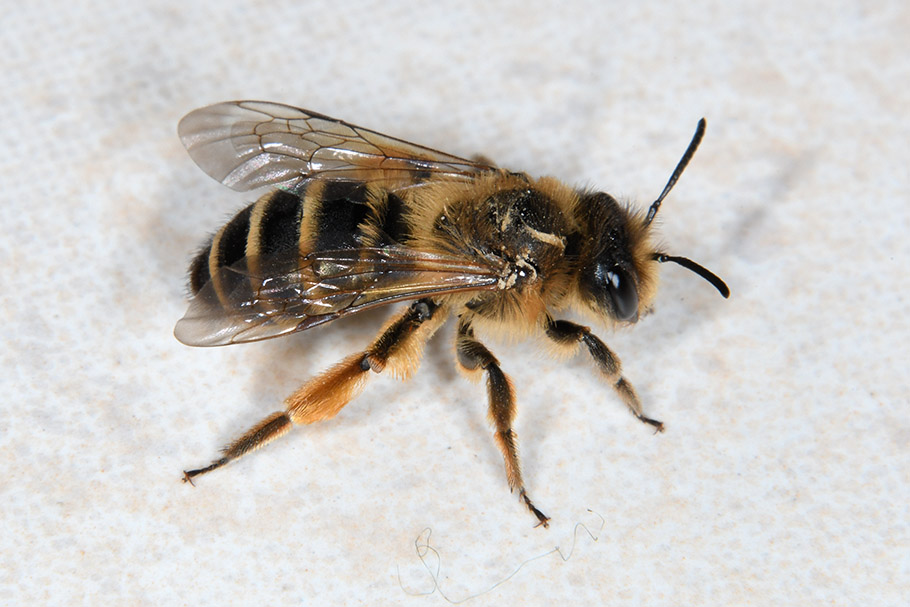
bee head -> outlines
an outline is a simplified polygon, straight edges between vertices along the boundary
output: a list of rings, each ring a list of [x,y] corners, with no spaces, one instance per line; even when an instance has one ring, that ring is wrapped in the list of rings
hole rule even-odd
[[[587,237],[579,251],[579,290],[584,303],[598,315],[604,315],[614,321],[635,322],[650,304],[656,289],[656,262],[653,258],[653,247],[648,236],[649,230],[642,215],[623,206],[606,192],[582,194],[579,201],[580,219]]]
[[[621,322],[636,322],[640,314],[649,307],[656,291],[658,263],[674,262],[694,272],[712,284],[725,298],[729,297],[729,289],[721,279],[699,264],[684,257],[673,256],[657,251],[650,238],[651,226],[663,200],[673,187],[694,154],[704,134],[706,123],[703,117],[698,124],[696,133],[661,194],[652,204],[645,216],[621,205],[611,196],[602,192],[581,194],[579,201],[579,220],[587,236],[587,242],[582,245],[579,252],[579,290],[583,301],[595,312]]]

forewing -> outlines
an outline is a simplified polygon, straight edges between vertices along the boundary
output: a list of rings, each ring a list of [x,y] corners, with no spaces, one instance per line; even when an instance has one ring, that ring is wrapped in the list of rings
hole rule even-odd
[[[192,299],[187,314],[176,324],[175,335],[184,344],[196,346],[213,346],[256,341],[300,331],[344,316],[389,303],[460,291],[496,290],[499,272],[493,266],[449,256],[423,253],[400,247],[382,247],[318,252],[303,257],[286,255],[264,260],[245,258],[229,267],[222,268]]]
[[[182,119],[177,132],[193,160],[210,176],[237,191],[247,191],[266,186],[282,185],[288,188],[305,179],[320,178],[337,180],[384,181],[393,185],[413,182],[414,173],[457,179],[462,179],[493,168],[489,165],[464,159],[385,135],[313,112],[281,104],[257,101],[237,101],[216,104],[193,111]]]

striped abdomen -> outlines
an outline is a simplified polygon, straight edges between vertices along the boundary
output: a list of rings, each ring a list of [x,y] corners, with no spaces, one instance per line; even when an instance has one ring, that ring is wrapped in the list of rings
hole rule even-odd
[[[247,260],[245,269],[256,275],[259,260],[281,258],[294,260],[302,253],[369,246],[381,246],[406,240],[408,234],[403,202],[395,195],[359,182],[312,181],[297,191],[276,190],[267,194],[238,213],[218,231],[193,261],[190,268],[190,286],[193,294],[198,293],[213,277],[220,283],[240,279],[238,275],[218,271],[222,268],[232,266],[243,259]],[[214,284],[217,293],[228,293],[236,285],[232,284]]]

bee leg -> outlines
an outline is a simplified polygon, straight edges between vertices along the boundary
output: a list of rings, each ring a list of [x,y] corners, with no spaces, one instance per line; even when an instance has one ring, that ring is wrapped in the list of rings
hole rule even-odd
[[[546,329],[546,335],[559,345],[575,346],[580,342],[584,343],[600,371],[613,386],[619,396],[639,420],[655,427],[657,432],[661,432],[665,429],[663,423],[645,416],[638,396],[634,388],[621,374],[621,362],[610,349],[596,336],[587,327],[563,320],[557,320],[549,319]]]
[[[516,413],[513,387],[507,376],[502,372],[498,360],[485,346],[475,339],[471,324],[463,319],[459,323],[456,347],[458,364],[467,372],[486,371],[489,403],[489,418],[496,427],[495,440],[504,457],[508,483],[511,491],[518,491],[519,496],[539,521],[538,525],[548,526],[548,517],[535,507],[528,495],[522,479],[517,447],[517,436],[511,427]]]
[[[313,423],[334,417],[345,405],[362,391],[370,370],[378,373],[387,369],[397,377],[406,378],[417,369],[424,344],[446,319],[448,311],[427,298],[414,303],[401,315],[390,322],[366,351],[353,354],[310,380],[286,399],[287,410],[273,413],[230,444],[224,451],[222,457],[206,467],[184,472],[184,481],[192,483],[193,477],[209,472],[264,446],[287,433],[293,425]]]

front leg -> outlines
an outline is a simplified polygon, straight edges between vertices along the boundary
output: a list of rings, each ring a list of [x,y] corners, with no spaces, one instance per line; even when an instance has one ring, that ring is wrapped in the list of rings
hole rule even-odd
[[[489,417],[496,427],[495,440],[504,457],[508,483],[512,491],[518,491],[520,497],[539,521],[538,525],[548,526],[548,517],[535,507],[528,495],[522,479],[517,447],[517,437],[512,427],[516,412],[513,387],[507,376],[503,373],[495,356],[481,343],[474,336],[473,329],[468,321],[461,319],[459,323],[456,346],[458,364],[468,373],[486,371],[489,402]]]
[[[639,420],[655,427],[657,432],[661,432],[665,429],[663,423],[645,416],[639,398],[633,387],[621,374],[621,362],[609,348],[597,337],[590,332],[589,328],[569,321],[549,319],[546,329],[547,336],[559,345],[575,346],[580,342],[584,343],[600,371],[612,385],[620,397]]]

